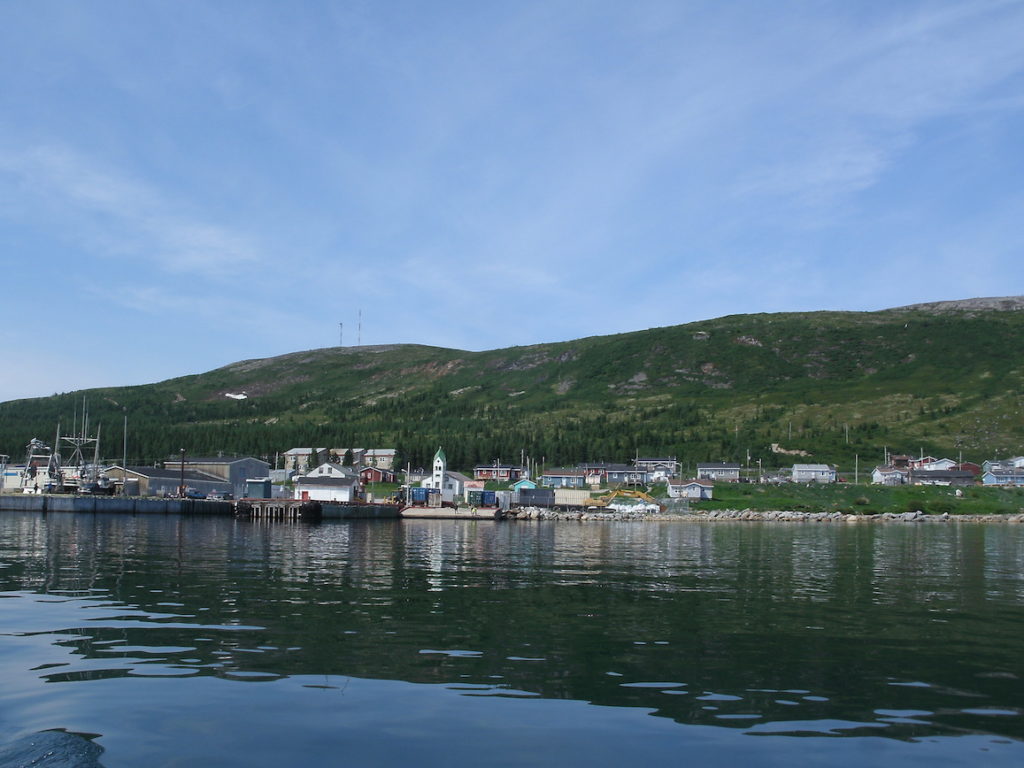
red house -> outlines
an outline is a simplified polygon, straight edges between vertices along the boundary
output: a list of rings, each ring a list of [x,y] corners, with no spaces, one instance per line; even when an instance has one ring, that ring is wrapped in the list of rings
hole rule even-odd
[[[361,482],[364,486],[370,483],[396,483],[396,474],[392,470],[379,467],[367,466],[359,471],[359,475]]]

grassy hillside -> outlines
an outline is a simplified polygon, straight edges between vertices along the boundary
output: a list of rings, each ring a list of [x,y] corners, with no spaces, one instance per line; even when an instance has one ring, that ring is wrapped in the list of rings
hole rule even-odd
[[[810,453],[810,459],[851,467],[856,453],[864,467],[882,458],[883,445],[900,452],[924,451],[973,459],[1024,452],[1024,310],[970,305],[933,305],[871,313],[830,312],[742,315],[632,333],[481,352],[408,345],[323,349],[233,364],[211,372],[138,387],[100,389],[0,404],[0,451],[19,458],[30,437],[52,438],[58,419],[67,426],[83,393],[88,399],[92,423],[103,423],[109,455],[119,455],[123,415],[129,414],[129,460],[154,461],[184,447],[191,453],[236,452],[270,457],[293,446],[396,446],[413,465],[426,463],[438,444],[443,444],[453,465],[467,467],[478,461],[518,460],[522,451],[549,465],[587,459],[624,460],[636,454],[675,454],[683,461],[762,459],[765,466],[790,464],[794,458],[771,453],[771,444]],[[230,399],[227,393],[246,393],[247,400]]]

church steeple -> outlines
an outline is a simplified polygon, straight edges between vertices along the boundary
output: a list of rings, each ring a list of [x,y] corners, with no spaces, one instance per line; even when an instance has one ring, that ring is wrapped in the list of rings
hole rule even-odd
[[[444,480],[446,472],[447,460],[443,448],[439,446],[433,460],[432,487],[439,489],[444,488]]]

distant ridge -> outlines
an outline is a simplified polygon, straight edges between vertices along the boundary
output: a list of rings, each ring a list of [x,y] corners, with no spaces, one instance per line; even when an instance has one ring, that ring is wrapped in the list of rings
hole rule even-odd
[[[897,307],[891,311],[922,311],[939,313],[946,312],[975,311],[985,310],[990,311],[1019,311],[1024,310],[1024,295],[996,297],[986,297],[921,303]]]
[[[533,459],[549,467],[582,461],[623,461],[638,455],[673,455],[692,468],[699,461],[778,461],[782,449],[810,454],[816,462],[863,468],[882,460],[886,451],[917,452],[982,461],[995,455],[1024,455],[1024,295],[923,303],[875,312],[832,311],[744,314],[640,331],[484,351],[468,351],[413,344],[323,348],[234,363],[215,370],[141,386],[98,389],[87,393],[90,421],[116,433],[128,415],[128,455],[139,464],[155,463],[185,448],[191,455],[246,454],[274,459],[280,452],[299,445],[395,447],[404,465],[428,466],[438,445],[444,446],[451,466],[466,470],[481,462]],[[58,423],[72,423],[83,393],[0,403],[0,453],[18,456],[32,437],[52,435]]]

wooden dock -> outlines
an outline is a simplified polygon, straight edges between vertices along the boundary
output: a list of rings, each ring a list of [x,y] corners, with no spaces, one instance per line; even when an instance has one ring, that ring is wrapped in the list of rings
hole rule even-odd
[[[322,519],[322,508],[320,502],[289,499],[240,499],[235,504],[235,517],[258,520],[291,521],[303,520],[308,522]]]

